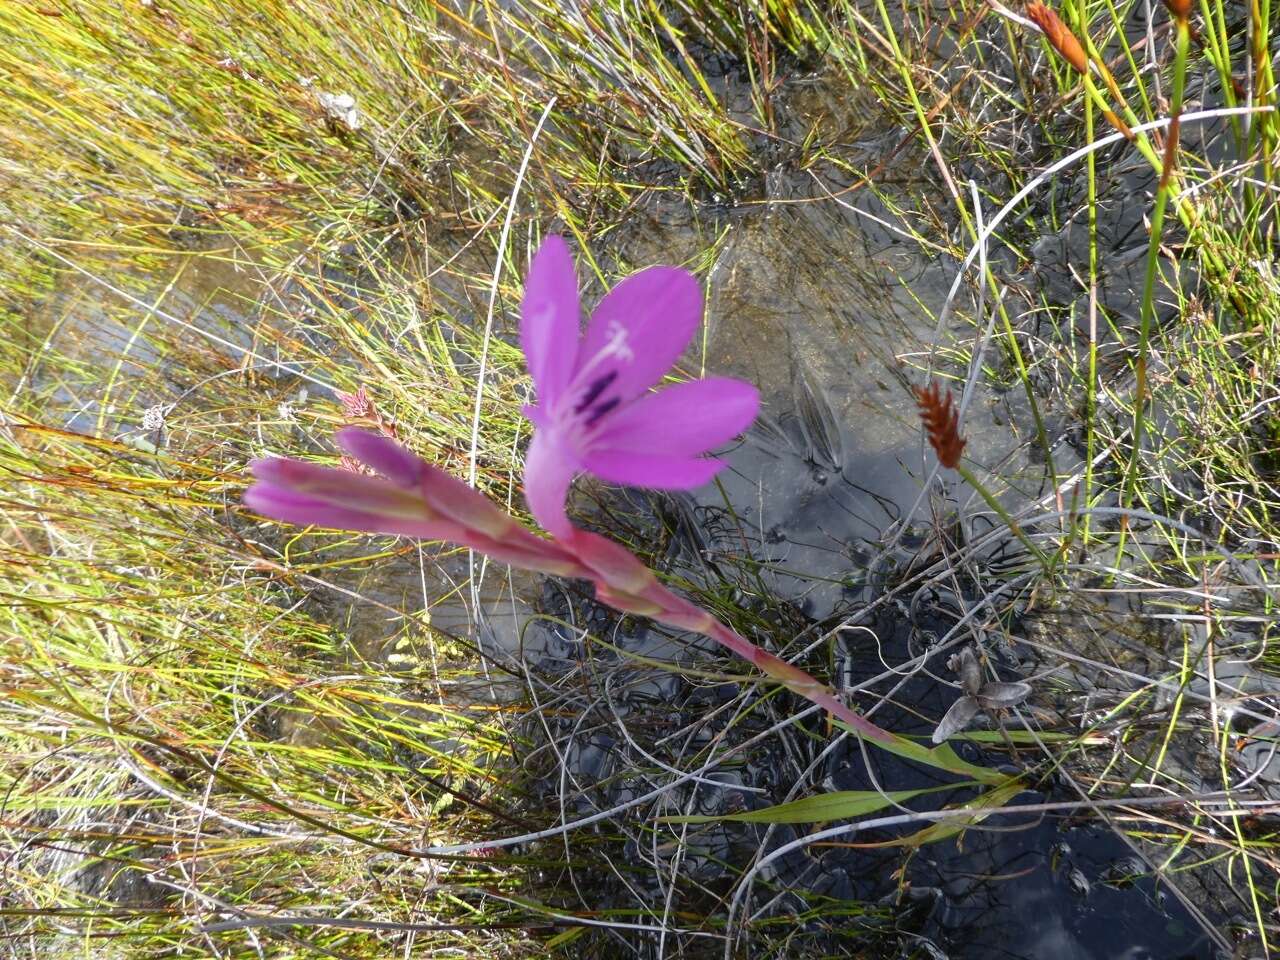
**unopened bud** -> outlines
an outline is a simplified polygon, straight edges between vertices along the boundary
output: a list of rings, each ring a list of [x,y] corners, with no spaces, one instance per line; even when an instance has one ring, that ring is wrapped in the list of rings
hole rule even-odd
[[[1065,60],[1069,62],[1076,71],[1082,74],[1087,73],[1088,68],[1086,55],[1080,43],[1074,35],[1066,26],[1056,12],[1038,0],[1034,0],[1026,6],[1026,14],[1042,31],[1049,42]],[[1173,0],[1173,2],[1189,2],[1189,0]]]

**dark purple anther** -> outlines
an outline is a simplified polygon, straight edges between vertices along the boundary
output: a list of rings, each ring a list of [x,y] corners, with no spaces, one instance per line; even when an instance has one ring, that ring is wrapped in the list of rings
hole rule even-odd
[[[617,378],[618,372],[615,368],[592,381],[582,399],[574,408],[573,412],[579,415],[591,407],[603,392]]]

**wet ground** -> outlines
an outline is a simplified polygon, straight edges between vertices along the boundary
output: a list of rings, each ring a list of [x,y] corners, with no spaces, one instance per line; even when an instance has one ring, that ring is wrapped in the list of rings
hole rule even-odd
[[[721,482],[686,497],[625,496],[584,483],[579,504],[585,516],[610,516],[664,544],[667,568],[704,587],[731,584],[728,601],[752,612],[758,641],[792,656],[842,622],[850,625],[828,648],[839,685],[888,729],[927,736],[960,692],[942,650],[908,673],[881,676],[930,651],[972,607],[1028,569],[1027,558],[1012,548],[985,554],[954,577],[885,600],[910,570],[990,529],[971,493],[949,476],[924,493],[929,467],[909,386],[925,382],[932,346],[951,349],[973,321],[967,299],[941,332],[933,326],[956,264],[931,258],[883,224],[895,218],[884,201],[826,169],[793,170],[782,163],[748,203],[694,206],[656,196],[642,204],[607,253],[630,264],[682,260],[711,247],[706,338],[685,360],[685,370],[740,375],[759,385],[766,401],[761,421],[731,452]],[[927,845],[904,860],[901,849],[833,847],[798,852],[761,877],[747,913],[756,918],[797,916],[806,951],[839,950],[858,934],[878,937],[886,956],[1090,960],[1215,958],[1213,943],[1122,837],[1096,822],[1028,814]],[[497,662],[522,663],[541,681],[530,686],[556,719],[530,727],[532,768],[544,767],[546,798],[573,816],[619,805],[675,777],[715,741],[746,743],[799,705],[755,691],[744,719],[737,685],[635,661],[637,655],[703,669],[713,652],[698,638],[674,638],[596,608],[578,587],[489,571],[473,595],[463,561],[439,567],[413,555],[353,580],[353,589],[399,610],[429,605],[434,628],[476,640]],[[746,810],[822,790],[937,785],[947,780],[841,741],[812,718],[747,747],[697,784],[674,787],[663,800],[621,814],[614,857],[630,867],[612,876],[570,877],[584,909],[721,910],[733,880],[757,856],[799,836],[794,829],[718,827],[683,835],[681,847],[643,827],[654,814]],[[165,384],[148,350],[145,325],[123,330],[99,315],[96,288],[76,281],[58,296],[48,338],[75,336],[127,356],[110,396],[51,385],[69,428],[136,435],[116,414],[173,402],[190,384]],[[968,454],[1012,506],[1051,493],[1024,396],[981,386],[964,420]],[[247,341],[257,287],[221,264],[193,260],[157,284],[163,309],[239,345]],[[429,644],[389,626],[384,611],[339,600],[328,613],[349,638],[352,657],[398,669],[430,659]],[[1022,644],[1026,597],[1014,589],[977,634],[970,633],[1003,680],[1027,679],[1045,667],[1044,655]],[[1041,724],[1061,723],[1084,681],[1062,677],[1055,693],[1037,685],[1027,716]],[[1002,747],[962,741],[961,754],[985,764],[1033,767],[1043,760],[1030,747],[1014,758]],[[509,698],[526,692],[505,673],[458,685],[457,696]],[[844,116],[836,120],[869,156],[897,139]],[[1038,782],[1018,803],[1077,799],[1059,778]],[[529,618],[537,610],[591,627],[607,646]],[[675,935],[663,946],[644,938],[627,944],[640,957],[695,944]],[[834,110],[818,86],[797,93],[796,111]],[[1074,450],[1055,438],[1055,466],[1061,475],[1079,466]],[[924,810],[973,795],[960,787],[909,805]],[[296,383],[297,402],[324,402],[323,389]],[[864,917],[842,919],[842,903],[879,904]],[[858,838],[869,843],[899,838],[912,830],[889,830]],[[313,736],[293,721],[284,738]],[[893,188],[906,197],[914,183],[906,178]]]
[[[646,508],[672,542],[672,565],[696,582],[726,576],[751,597],[765,596],[774,627],[756,638],[791,653],[839,623],[854,624],[834,646],[835,673],[890,730],[927,735],[959,693],[942,651],[909,675],[882,677],[952,634],[961,615],[1030,569],[1018,548],[991,552],[948,579],[883,602],[910,571],[991,528],[991,519],[975,520],[971,492],[944,476],[941,490],[921,496],[931,457],[925,455],[909,385],[924,382],[931,344],[949,345],[965,328],[952,325],[937,340],[932,320],[952,279],[953,263],[928,261],[875,223],[890,214],[866,192],[838,205],[827,196],[845,185],[802,174],[770,178],[770,197],[716,221],[724,229],[708,281],[710,310],[706,350],[690,367],[745,377],[760,385],[766,401],[762,420],[728,456],[732,466],[716,487],[636,506],[640,529]],[[1124,839],[1104,825],[1063,816],[1030,816],[923,847],[902,869],[901,853],[831,848],[794,855],[756,892],[757,916],[815,916],[809,950],[835,949],[843,934],[822,911],[832,898],[894,904],[896,947],[902,957],[1207,958],[1217,956],[1211,939]],[[719,787],[694,788],[675,806],[713,813],[758,806],[821,790],[932,786],[947,780],[847,743],[824,752],[823,744],[782,735],[761,747]],[[1051,492],[1023,395],[982,386],[965,420],[968,453],[1013,507]],[[641,787],[618,772],[645,763],[630,740],[642,740],[643,712],[593,716],[609,733],[565,723],[562,733],[572,770],[554,791],[582,814],[623,802]],[[792,827],[765,833],[716,829],[696,838],[683,868],[706,883],[725,879],[759,854],[796,838]],[[1033,677],[1052,659],[1020,643],[1025,596],[1015,590],[975,636],[1000,678]],[[684,244],[704,225],[671,210],[658,210],[653,224],[632,225],[626,257],[643,262],[647,251]],[[694,732],[716,695],[667,681],[660,700],[676,709],[652,740],[662,745]],[[1025,715],[1034,726],[1068,729],[1080,676],[1071,672],[1037,693]],[[977,763],[1035,768],[1043,759],[1033,746],[1016,757],[969,743],[960,752]],[[1063,780],[1040,783],[1014,803],[1076,800]],[[1053,451],[1060,475],[1079,467],[1076,452],[1060,440]],[[618,892],[618,905],[660,902],[662,884],[645,896]],[[644,673],[612,660],[617,688]],[[929,796],[929,808],[972,796],[961,790]],[[908,830],[857,838],[873,843],[903,836]],[[658,876],[674,866],[657,856],[649,861]],[[734,792],[743,784],[765,793]]]

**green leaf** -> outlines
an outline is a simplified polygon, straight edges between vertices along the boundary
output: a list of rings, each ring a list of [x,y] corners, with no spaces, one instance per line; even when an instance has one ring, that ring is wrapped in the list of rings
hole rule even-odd
[[[990,785],[997,786],[1009,782],[1009,777],[991,768],[975,765],[961,759],[948,742],[931,747],[900,736],[895,736],[892,742],[863,738],[866,742],[896,755]],[[836,720],[836,725],[858,737],[859,732]]]
[[[1104,743],[1106,738],[1059,732],[1041,732],[1034,735],[1031,730],[1006,730],[1010,740],[1016,743],[1034,744],[1038,740],[1046,742],[1063,742],[1079,740],[1083,743]],[[965,740],[981,743],[1004,743],[1004,738],[999,731],[971,731],[954,734],[950,739],[955,740]]]
[[[580,938],[589,929],[585,926],[572,927],[559,934],[552,937],[544,943],[544,949],[549,951],[559,947],[564,946]]]
[[[1003,785],[987,792],[969,801],[956,809],[971,810],[972,816],[958,816],[941,820],[897,842],[893,845],[918,847],[954,836],[984,819],[989,810],[1001,807],[1019,793],[1026,789],[1025,784],[1015,779],[1010,779]]]
[[[884,792],[874,791],[839,791],[816,795],[754,811],[727,815],[674,816],[658,818],[664,822],[679,823],[733,822],[775,824],[812,823],[857,818],[895,804],[900,804],[917,796],[977,784],[971,783],[959,783],[920,789]]]

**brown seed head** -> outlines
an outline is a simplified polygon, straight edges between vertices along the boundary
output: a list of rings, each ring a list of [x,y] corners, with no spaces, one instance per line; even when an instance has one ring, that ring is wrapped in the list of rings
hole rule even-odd
[[[954,407],[950,390],[944,398],[937,384],[931,382],[927,388],[916,387],[914,390],[920,410],[920,417],[925,427],[928,439],[942,465],[949,468],[955,468],[959,465],[962,452],[967,441],[961,438],[958,429],[958,412]]]
[[[1062,57],[1069,62],[1078,73],[1083,74],[1087,73],[1088,65],[1085,53],[1080,43],[1074,35],[1066,26],[1056,12],[1038,0],[1034,0],[1026,6],[1027,16],[1040,27],[1046,38]],[[1189,2],[1189,0],[1176,0],[1176,2]]]
[[[1165,0],[1165,3],[1170,12],[1176,19],[1186,21],[1189,17],[1191,12],[1192,6],[1191,0]]]

